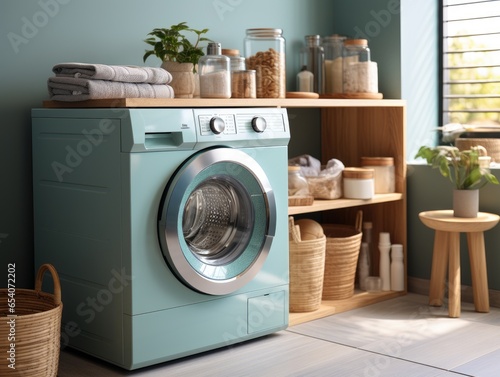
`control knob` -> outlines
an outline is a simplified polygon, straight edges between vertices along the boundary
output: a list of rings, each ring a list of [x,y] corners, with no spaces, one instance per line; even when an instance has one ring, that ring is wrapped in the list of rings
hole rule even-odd
[[[265,118],[258,116],[257,116],[252,119],[251,124],[255,132],[259,132],[260,133],[264,132],[267,127],[267,124]]]
[[[225,123],[223,119],[219,117],[215,116],[210,119],[209,124],[211,131],[215,134],[221,134],[225,129]]]

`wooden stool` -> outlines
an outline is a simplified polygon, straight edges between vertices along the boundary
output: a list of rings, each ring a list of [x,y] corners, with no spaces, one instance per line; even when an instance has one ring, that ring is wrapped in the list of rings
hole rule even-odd
[[[461,307],[460,286],[460,233],[464,231],[467,235],[468,247],[471,269],[474,303],[476,312],[489,313],[489,299],[485,253],[484,236],[483,232],[492,228],[499,222],[500,217],[495,214],[480,212],[476,218],[464,218],[454,217],[452,210],[423,211],[419,215],[420,220],[428,227],[435,230],[435,234],[431,276],[429,299],[429,304],[433,306],[441,306],[443,302],[445,283],[446,270],[448,266],[449,300],[449,316],[456,318],[460,316]]]

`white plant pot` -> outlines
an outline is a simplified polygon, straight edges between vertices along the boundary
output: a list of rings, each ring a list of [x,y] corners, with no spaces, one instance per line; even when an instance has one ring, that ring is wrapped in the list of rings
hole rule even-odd
[[[455,189],[453,192],[453,209],[455,217],[469,218],[473,218],[477,217],[479,206],[479,189],[471,190],[461,190]]]

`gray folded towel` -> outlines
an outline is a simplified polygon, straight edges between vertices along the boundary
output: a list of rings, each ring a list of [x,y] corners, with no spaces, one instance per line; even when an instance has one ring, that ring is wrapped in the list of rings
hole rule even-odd
[[[48,80],[48,87],[50,98],[57,101],[83,101],[91,99],[137,98],[174,98],[174,92],[172,87],[166,84],[131,83],[99,80],[94,80],[66,77],[50,77]]]
[[[100,64],[72,63],[62,63],[54,66],[52,70],[58,77],[71,77],[84,79],[105,80],[121,82],[157,84],[169,84],[173,78],[169,72],[162,68],[131,66],[106,65]]]

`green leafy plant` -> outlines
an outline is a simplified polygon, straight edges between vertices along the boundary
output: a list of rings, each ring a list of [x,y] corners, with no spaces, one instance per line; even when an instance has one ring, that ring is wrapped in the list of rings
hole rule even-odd
[[[211,40],[202,36],[208,32],[208,29],[198,30],[190,28],[184,21],[176,25],[173,25],[169,28],[156,28],[148,34],[150,37],[144,40],[148,45],[154,47],[150,50],[146,50],[143,59],[144,63],[149,56],[154,55],[164,61],[172,61],[180,63],[192,63],[196,65],[200,57],[204,56],[203,48],[199,46],[200,42]],[[197,38],[194,44],[185,37],[183,32],[190,32],[195,34]]]
[[[473,147],[469,150],[459,150],[458,148],[450,146],[440,146],[434,147],[422,146],[414,158],[424,158],[434,168],[439,169],[441,175],[449,179],[454,184],[456,189],[465,190],[479,189],[488,183],[499,184],[499,182],[495,176],[491,174],[488,168],[481,167],[479,158],[481,153],[479,147]]]

